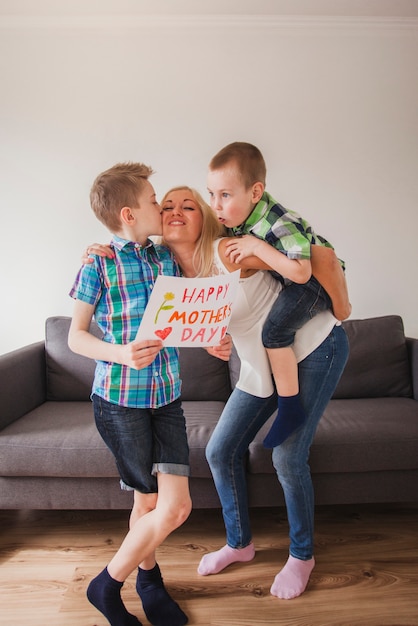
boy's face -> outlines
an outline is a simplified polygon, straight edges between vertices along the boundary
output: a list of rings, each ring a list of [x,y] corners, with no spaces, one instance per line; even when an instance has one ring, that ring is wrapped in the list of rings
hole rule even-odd
[[[207,178],[207,186],[210,197],[210,204],[220,222],[229,228],[238,226],[245,222],[248,217],[259,200],[261,196],[255,188],[256,184],[247,189],[242,181],[237,168],[235,164],[231,163],[220,169],[214,170],[209,170]]]
[[[138,211],[139,219],[138,224],[142,234],[147,237],[153,235],[161,235],[162,233],[161,208],[156,199],[156,195],[153,187],[149,181],[146,181],[143,189],[138,198],[139,206]]]

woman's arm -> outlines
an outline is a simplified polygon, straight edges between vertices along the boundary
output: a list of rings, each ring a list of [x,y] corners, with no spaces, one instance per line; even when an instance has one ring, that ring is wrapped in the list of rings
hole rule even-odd
[[[88,255],[93,254],[98,256],[105,257],[111,259],[115,257],[114,252],[110,246],[110,245],[94,243],[87,247],[82,256],[81,260],[83,264],[88,264],[93,262],[93,258]]]
[[[349,300],[348,289],[345,274],[337,257],[333,249],[318,245],[311,245],[311,256],[312,272],[315,277],[327,292],[331,300],[334,315],[337,319],[342,321],[350,316],[352,308],[351,304]]]

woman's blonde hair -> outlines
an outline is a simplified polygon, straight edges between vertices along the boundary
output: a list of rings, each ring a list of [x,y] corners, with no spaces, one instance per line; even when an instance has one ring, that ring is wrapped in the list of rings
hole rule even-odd
[[[197,204],[201,212],[203,220],[202,229],[199,237],[197,241],[193,255],[193,265],[198,277],[211,276],[213,269],[213,242],[218,238],[226,235],[226,231],[223,225],[217,219],[212,209],[204,200],[197,190],[185,185],[171,188],[165,194],[160,203],[162,207],[165,201],[170,193],[184,190],[190,193]],[[163,237],[162,243],[168,246]]]

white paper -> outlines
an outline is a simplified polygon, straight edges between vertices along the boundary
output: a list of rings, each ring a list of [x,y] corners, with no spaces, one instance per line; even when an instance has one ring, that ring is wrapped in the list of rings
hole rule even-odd
[[[240,271],[238,270],[233,273],[204,278],[191,278],[175,277],[159,275],[154,286],[136,337],[138,340],[161,338],[166,347],[171,346],[204,347],[218,345],[227,331],[239,283]]]

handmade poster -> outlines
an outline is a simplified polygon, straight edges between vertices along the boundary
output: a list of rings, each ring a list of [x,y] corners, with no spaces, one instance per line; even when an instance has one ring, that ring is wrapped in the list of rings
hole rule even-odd
[[[171,346],[204,347],[217,345],[224,336],[228,327],[239,282],[240,270],[229,274],[205,278],[190,278],[163,276],[159,274],[154,286],[136,337],[139,340],[160,338],[166,347]]]

